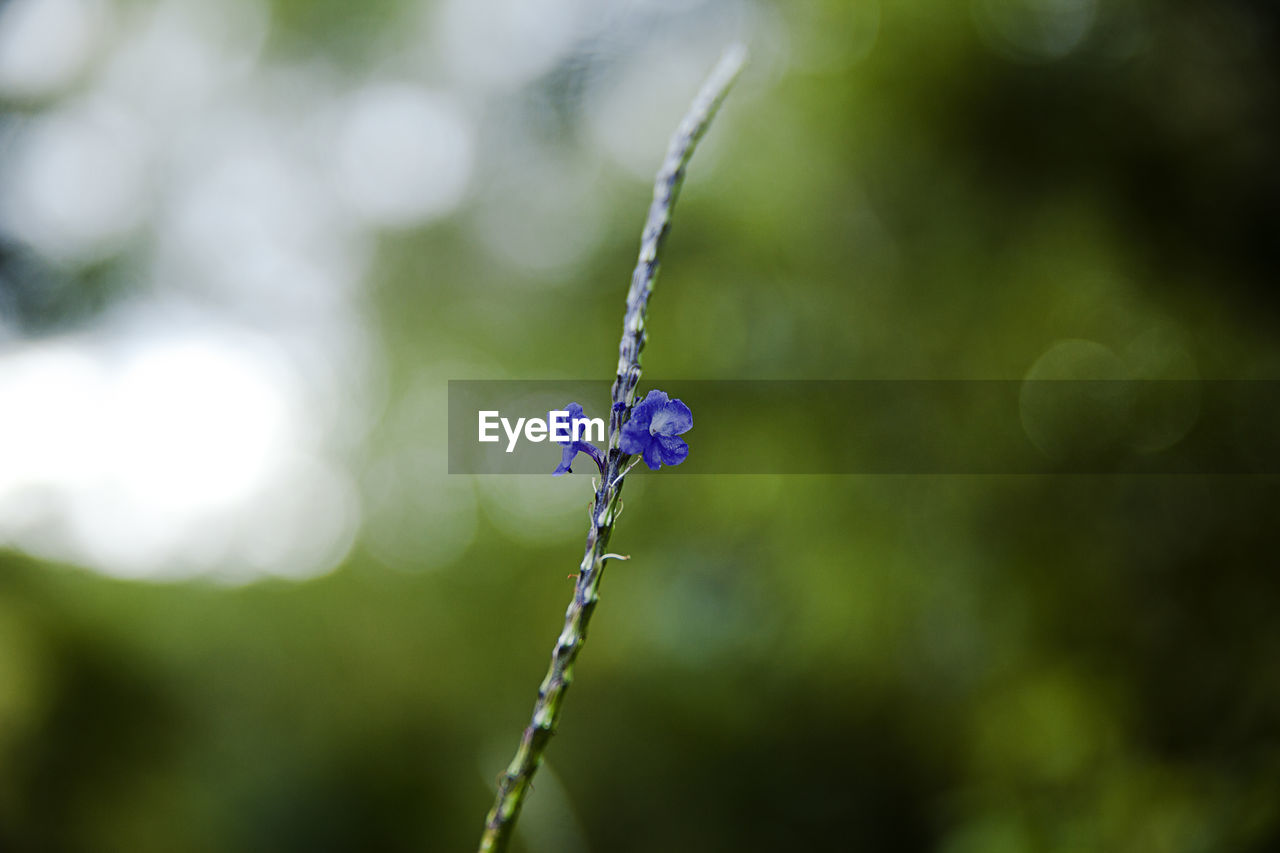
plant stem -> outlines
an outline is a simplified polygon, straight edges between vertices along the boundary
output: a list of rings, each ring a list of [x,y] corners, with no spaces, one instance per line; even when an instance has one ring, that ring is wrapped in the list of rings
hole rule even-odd
[[[737,44],[727,50],[699,92],[673,136],[655,180],[653,196],[627,298],[616,379],[612,389],[612,405],[605,463],[600,484],[591,503],[591,522],[572,600],[566,611],[564,627],[553,650],[550,666],[540,687],[530,723],[524,731],[512,762],[500,776],[495,801],[488,815],[479,847],[480,853],[494,853],[505,850],[534,775],[558,723],[564,698],[573,677],[573,666],[586,639],[589,622],[597,604],[607,556],[606,548],[622,504],[620,499],[629,457],[619,449],[621,429],[629,416],[641,372],[640,357],[645,341],[645,316],[674,206],[689,160],[745,61],[745,49]]]

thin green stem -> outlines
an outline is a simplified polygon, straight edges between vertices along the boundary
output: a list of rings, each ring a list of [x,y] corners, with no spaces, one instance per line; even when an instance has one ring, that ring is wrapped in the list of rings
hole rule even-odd
[[[619,449],[621,429],[629,416],[641,372],[640,357],[645,341],[645,318],[673,208],[691,156],[745,62],[745,49],[736,45],[727,50],[703,86],[672,137],[666,156],[657,174],[638,259],[627,298],[617,375],[612,390],[612,407],[603,476],[591,502],[591,522],[572,600],[566,611],[564,627],[553,650],[550,665],[538,692],[530,723],[524,731],[513,760],[499,778],[497,795],[488,816],[478,850],[484,853],[505,850],[534,775],[558,723],[566,693],[572,681],[574,664],[586,639],[589,622],[597,604],[606,561],[617,557],[606,550],[615,522],[622,508],[621,495],[630,457]]]

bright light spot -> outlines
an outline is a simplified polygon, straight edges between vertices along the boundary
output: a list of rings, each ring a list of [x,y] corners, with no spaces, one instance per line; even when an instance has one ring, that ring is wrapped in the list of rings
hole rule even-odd
[[[75,347],[60,345],[44,345],[37,348],[28,347],[0,358],[0,397],[5,403],[4,417],[0,419],[0,495],[10,495],[20,490],[73,479],[100,463],[95,457],[96,447],[84,427],[86,415],[100,410],[103,393],[102,366],[85,352]]]
[[[212,133],[212,149],[181,162],[168,217],[157,223],[155,276],[169,284],[233,305],[256,319],[290,323],[330,316],[357,285],[366,261],[366,246],[341,217],[336,200],[324,192],[321,176],[272,137],[270,124],[242,117],[228,129]]]
[[[0,358],[0,399],[6,400],[6,417],[0,421],[0,536],[41,557],[80,563],[123,577],[180,577],[233,565],[294,577],[331,569],[349,547],[358,510],[351,485],[316,458],[320,442],[310,431],[291,367],[268,341],[217,329],[132,330],[122,338],[77,339],[33,345]]]
[[[433,29],[438,47],[458,84],[501,90],[514,89],[548,71],[571,46],[577,36],[581,13],[578,0],[446,0],[440,4]]]
[[[122,113],[105,104],[91,101],[39,116],[18,129],[11,153],[0,166],[0,228],[49,257],[72,262],[89,262],[111,254],[139,226],[147,210],[150,188],[148,180],[146,145],[141,130]]]
[[[21,98],[41,98],[54,94],[70,85],[84,68],[105,29],[106,19],[104,3],[93,0],[14,0],[0,9],[0,97]]]
[[[0,97],[83,81],[86,95],[8,125],[0,158],[0,229],[55,263],[86,264],[113,257],[112,271],[142,278],[142,286],[81,335],[54,341],[6,340],[0,355],[0,540],[39,556],[132,578],[311,576],[341,563],[355,538],[361,513],[359,496],[341,457],[367,430],[372,391],[369,340],[357,299],[372,245],[367,226],[416,222],[443,214],[460,202],[472,169],[472,127],[447,97],[404,86],[373,86],[348,99],[334,96],[343,87],[323,65],[264,66],[261,52],[269,31],[267,8],[260,0],[167,0],[118,7],[117,25],[99,45],[100,4],[70,0],[19,0],[0,9]],[[135,252],[115,260],[138,234]]]
[[[1096,11],[1096,0],[974,0],[973,15],[979,32],[991,48],[1016,60],[1037,62],[1057,60],[1065,57],[1078,48],[1092,29]]]
[[[449,98],[407,85],[380,84],[358,91],[348,104],[337,134],[337,183],[339,191],[360,216],[380,226],[413,226],[451,211],[462,200],[472,168],[472,132],[461,111]]]
[[[270,377],[271,368],[280,369],[262,355],[252,359],[245,350],[215,347],[204,341],[182,339],[153,345],[130,355],[115,378],[110,416],[98,425],[104,446],[126,478],[120,485],[135,494],[140,502],[164,498],[177,511],[190,512],[208,508],[222,508],[244,500],[252,491],[262,471],[287,442],[282,377]]]

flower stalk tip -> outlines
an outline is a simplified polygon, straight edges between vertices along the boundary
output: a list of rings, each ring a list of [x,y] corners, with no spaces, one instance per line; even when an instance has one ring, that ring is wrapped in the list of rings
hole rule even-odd
[[[590,422],[584,413],[583,407],[577,402],[571,402],[564,408],[569,414],[569,440],[556,442],[563,447],[561,463],[553,470],[553,476],[561,476],[566,473],[572,473],[571,464],[578,453],[586,453],[596,464],[599,471],[603,476],[605,469],[605,461],[602,453],[595,445],[588,441],[582,440],[575,440],[574,436],[578,434],[574,424],[582,422]],[[552,420],[549,412],[548,422]]]

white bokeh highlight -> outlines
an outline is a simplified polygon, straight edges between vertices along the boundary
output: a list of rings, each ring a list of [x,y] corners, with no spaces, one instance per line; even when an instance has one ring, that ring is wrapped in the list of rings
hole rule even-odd
[[[142,224],[151,196],[146,135],[125,112],[104,100],[85,100],[29,120],[9,143],[7,155],[0,163],[0,228],[51,259],[75,263],[91,262],[111,254]]]
[[[10,127],[0,165],[0,232],[66,272],[106,261],[140,280],[140,287],[92,324],[54,337],[24,339],[12,329],[0,336],[0,395],[6,410],[0,425],[0,542],[49,560],[79,564],[120,578],[159,580],[205,577],[237,583],[265,576],[309,578],[340,566],[356,539],[363,510],[349,459],[376,409],[376,366],[359,308],[372,234],[332,187],[333,141],[315,132],[340,101],[343,88],[322,71],[266,64],[261,55],[268,30],[266,8],[255,1],[162,0],[151,4],[106,7],[119,26],[83,49],[58,86],[76,77],[76,91]],[[0,20],[0,45],[11,31],[8,17]],[[21,65],[4,54],[0,69]]]
[[[174,578],[250,570],[298,577],[326,570],[350,545],[358,515],[352,484],[323,459],[323,439],[305,419],[288,362],[271,342],[228,328],[184,326],[176,317],[169,334],[141,336],[124,329],[82,338],[46,341],[0,355],[0,398],[6,401],[6,417],[0,421],[0,539],[51,560],[86,563],[119,577]]]
[[[107,4],[101,0],[12,0],[0,6],[0,97],[35,100],[55,95],[70,86],[83,71],[107,30],[109,23]]]
[[[322,55],[271,56],[271,11],[262,0],[14,0],[0,7],[0,98],[21,103],[25,112],[0,128],[0,239],[31,259],[28,268],[50,267],[50,286],[86,286],[85,271],[131,286],[92,322],[43,338],[0,315],[0,546],[138,581],[202,578],[238,583],[265,577],[309,578],[340,567],[355,546],[386,566],[410,572],[455,566],[489,522],[513,540],[534,544],[568,530],[578,512],[557,482],[495,490],[446,473],[445,380],[480,373],[473,364],[425,365],[399,394],[391,390],[366,302],[376,248],[385,232],[425,229],[458,214],[474,248],[495,263],[497,284],[554,284],[599,244],[608,227],[601,201],[631,181],[643,196],[674,121],[723,46],[754,25],[742,0],[531,0],[412,0],[388,15],[378,65],[353,74]],[[578,124],[592,157],[567,156],[559,132]],[[554,80],[560,74],[580,75],[562,104]],[[441,271],[426,257],[422,288]],[[701,159],[715,160],[714,138]]]
[[[582,0],[441,0],[430,23],[435,50],[443,59],[447,72],[460,87],[500,92],[513,90],[546,72],[570,49],[582,30],[584,6]]]
[[[336,184],[343,198],[356,213],[374,225],[398,227],[417,225],[451,212],[463,199],[472,169],[473,132],[464,113],[451,98],[415,86],[385,83],[361,88],[345,103],[336,136]]]

